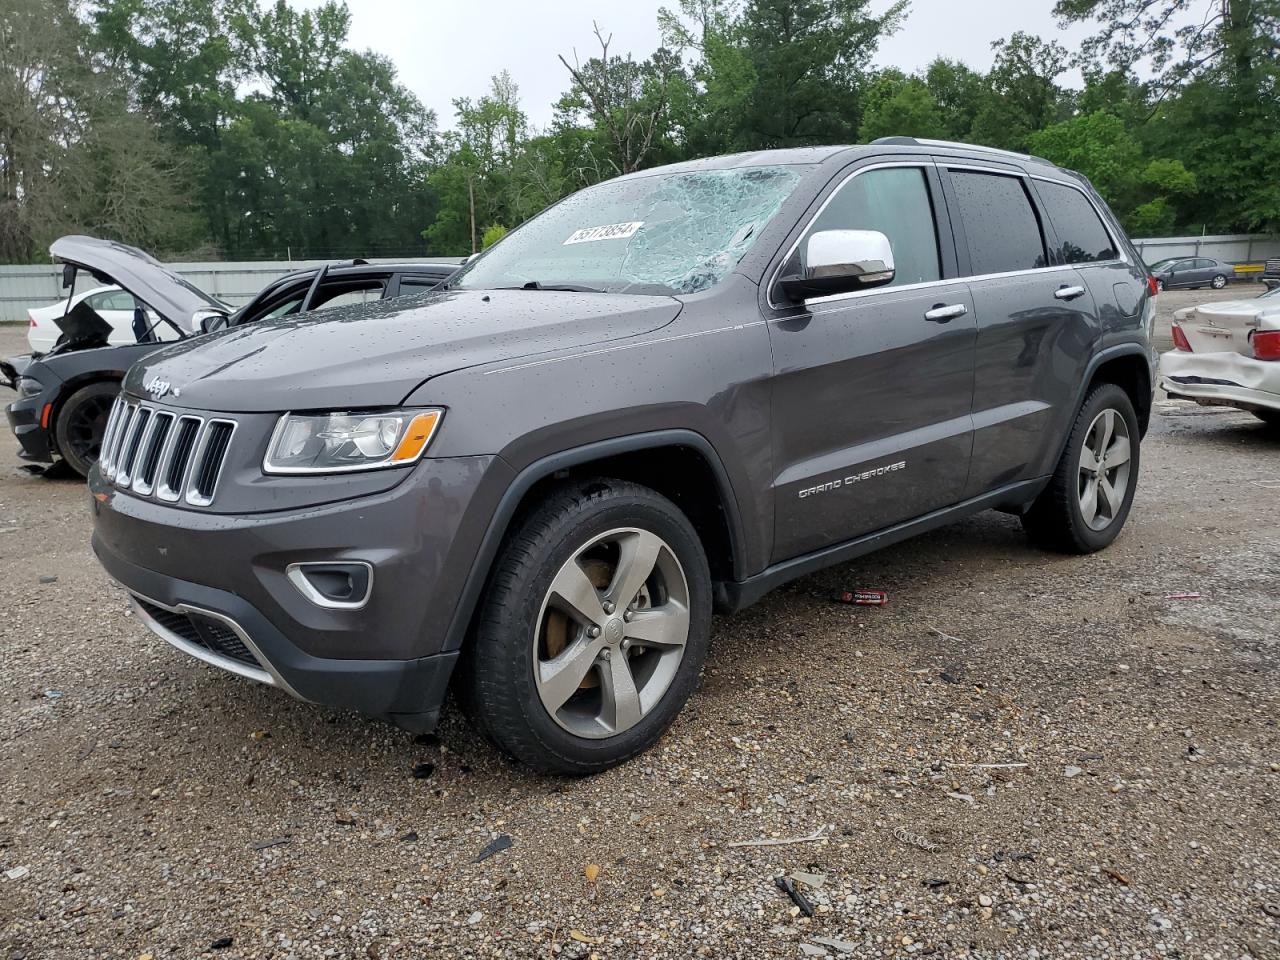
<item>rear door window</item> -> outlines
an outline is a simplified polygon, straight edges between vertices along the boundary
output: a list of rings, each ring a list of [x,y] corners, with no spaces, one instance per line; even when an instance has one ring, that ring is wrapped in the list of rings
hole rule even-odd
[[[952,170],[950,174],[970,255],[970,275],[977,276],[1027,270],[1046,267],[1048,260],[1040,223],[1021,177],[1002,174]]]
[[[386,281],[381,279],[353,283],[349,281],[331,285],[322,284],[312,305],[312,310],[328,309],[380,300],[386,288]]]
[[[1061,263],[1079,264],[1114,260],[1119,255],[1111,238],[1093,205],[1082,192],[1070,186],[1040,180],[1036,185],[1058,238],[1057,254]]]
[[[807,230],[802,241],[783,269],[781,276],[799,275],[808,239],[816,232],[831,230],[872,230],[881,232],[889,239],[895,262],[895,276],[889,287],[935,281],[941,278],[938,236],[925,169],[918,167],[893,167],[873,170],[853,176],[842,185]]]

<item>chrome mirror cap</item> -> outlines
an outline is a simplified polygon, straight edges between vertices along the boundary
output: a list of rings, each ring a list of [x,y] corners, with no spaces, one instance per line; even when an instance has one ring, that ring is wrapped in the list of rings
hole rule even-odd
[[[890,241],[882,232],[869,230],[830,230],[817,232],[809,237],[804,247],[801,276],[786,276],[779,283],[790,300],[798,301],[878,286],[891,282],[895,275],[895,264]]]

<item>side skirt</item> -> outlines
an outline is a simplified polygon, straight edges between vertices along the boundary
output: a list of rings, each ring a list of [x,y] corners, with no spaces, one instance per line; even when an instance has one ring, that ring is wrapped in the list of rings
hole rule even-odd
[[[1033,500],[1044,488],[1050,478],[1046,476],[1004,486],[982,495],[876,532],[772,565],[760,573],[743,581],[721,581],[714,585],[715,606],[718,613],[735,613],[753,604],[769,592],[785,583],[825,568],[857,558],[885,547],[989,509],[1011,509],[1015,512]]]

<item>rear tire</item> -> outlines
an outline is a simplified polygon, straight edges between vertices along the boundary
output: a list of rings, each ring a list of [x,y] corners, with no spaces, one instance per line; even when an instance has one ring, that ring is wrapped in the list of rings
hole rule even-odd
[[[573,775],[593,774],[618,765],[652,746],[669,727],[693,691],[705,659],[710,631],[711,585],[706,555],[693,527],[677,506],[651,489],[625,481],[600,479],[569,484],[551,492],[506,538],[476,618],[459,677],[459,701],[483,733],[506,754],[540,771]]]
[[[1218,274],[1220,275],[1215,275],[1211,282],[1212,289],[1219,290],[1226,288],[1227,283],[1227,279],[1224,275]]]
[[[54,438],[58,451],[68,466],[82,477],[86,477],[98,459],[106,423],[111,407],[120,391],[120,384],[114,380],[93,382],[75,391],[60,407],[54,426]]]
[[[1044,548],[1060,552],[1082,554],[1098,551],[1110,545],[1121,531],[1129,513],[1138,480],[1140,460],[1140,431],[1131,399],[1119,386],[1103,383],[1092,390],[1077,415],[1064,450],[1049,484],[1022,518],[1024,528],[1032,540]]]
[[[1269,427],[1273,429],[1280,429],[1280,410],[1253,410],[1251,413]]]

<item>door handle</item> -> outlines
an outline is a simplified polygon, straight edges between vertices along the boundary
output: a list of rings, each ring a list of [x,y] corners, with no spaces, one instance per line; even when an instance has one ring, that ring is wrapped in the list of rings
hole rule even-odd
[[[963,304],[956,304],[952,305],[938,304],[924,314],[924,318],[929,322],[946,323],[967,313],[967,307]]]
[[[1054,294],[1054,298],[1064,301],[1070,301],[1078,298],[1082,296],[1086,293],[1086,289],[1082,286],[1068,286],[1064,285],[1056,290]]]

